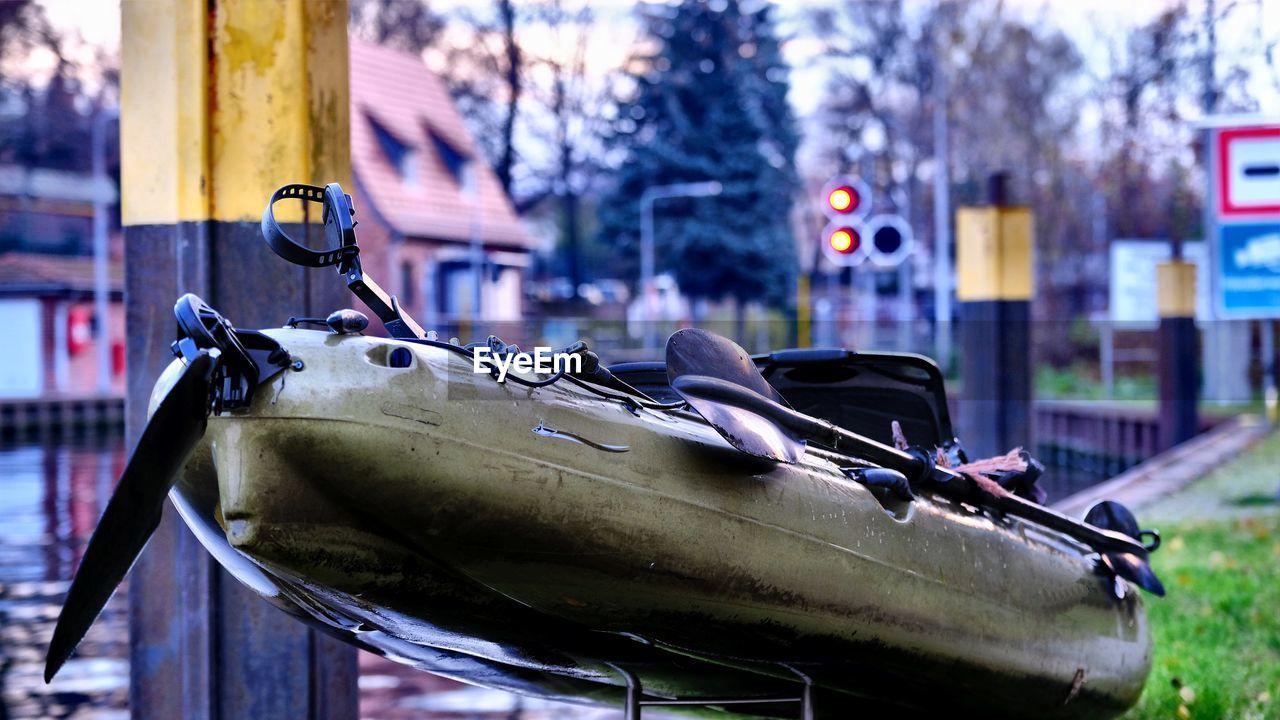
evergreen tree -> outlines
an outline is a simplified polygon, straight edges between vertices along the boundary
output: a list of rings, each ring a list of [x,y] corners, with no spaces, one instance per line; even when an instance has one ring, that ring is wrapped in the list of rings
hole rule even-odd
[[[693,297],[783,304],[795,273],[795,254],[789,219],[792,196],[798,184],[793,158],[799,140],[787,99],[787,68],[782,58],[771,5],[737,0],[688,0],[678,5],[650,7],[642,19],[649,41],[640,45],[651,51],[629,63],[631,93],[617,104],[610,144],[626,156],[615,176],[615,186],[600,206],[601,239],[633,257],[638,253],[639,200],[646,187],[678,182],[721,181],[723,193],[711,198],[662,200],[655,214],[656,270],[673,272],[683,292]]]

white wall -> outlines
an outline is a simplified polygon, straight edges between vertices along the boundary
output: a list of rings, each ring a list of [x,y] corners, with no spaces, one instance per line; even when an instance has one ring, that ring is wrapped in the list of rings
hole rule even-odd
[[[0,351],[0,397],[26,397],[39,395],[42,390],[43,366],[41,335],[41,304],[37,299],[0,299],[0,325],[5,335],[4,349]]]

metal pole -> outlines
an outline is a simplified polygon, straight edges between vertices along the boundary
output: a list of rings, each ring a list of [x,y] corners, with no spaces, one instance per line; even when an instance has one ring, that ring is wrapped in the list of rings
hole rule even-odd
[[[470,330],[473,334],[482,318],[482,295],[484,254],[481,228],[482,220],[479,195],[477,174],[473,168],[469,168],[470,172],[466,172],[463,191],[469,200],[471,212],[470,233],[470,257],[472,268],[471,326]]]
[[[801,271],[797,279],[797,313],[796,346],[801,348],[810,347],[812,343],[812,291],[809,273]]]
[[[1266,319],[1261,322],[1261,346],[1263,374],[1264,402],[1264,409],[1267,422],[1273,425],[1276,421],[1276,412],[1278,396],[1275,374],[1275,321],[1271,319]]]
[[[952,302],[950,285],[952,274],[950,251],[951,240],[950,227],[949,178],[949,131],[947,115],[948,89],[947,73],[941,61],[941,43],[935,38],[934,46],[935,96],[933,118],[933,128],[935,152],[934,195],[934,280],[935,302],[935,351],[937,363],[945,370],[951,366],[951,332]]]
[[[109,315],[107,212],[105,190],[107,183],[105,149],[106,124],[117,115],[118,109],[99,107],[94,117],[91,130],[93,193],[94,296],[96,325],[97,387],[99,394],[107,395],[111,388],[111,356]]]
[[[1205,15],[1205,26],[1207,45],[1201,68],[1202,80],[1202,110],[1206,116],[1210,115],[1215,111],[1217,103],[1217,94],[1215,74],[1216,52],[1216,5],[1215,0],[1206,0]]]
[[[640,286],[637,293],[642,304],[642,315],[644,324],[642,348],[646,351],[650,350],[655,346],[656,335],[654,326],[653,303],[650,293],[654,277],[653,207],[655,199],[652,188],[645,191],[640,201],[641,217],[641,273]]]
[[[898,329],[896,335],[896,350],[900,352],[914,351],[911,333],[914,318],[912,256],[908,254],[898,266],[898,293],[896,315]],[[913,206],[909,183],[907,190],[901,193],[901,210],[909,225],[914,227],[912,211]]]
[[[642,348],[647,351],[653,349],[656,344],[656,329],[654,325],[653,307],[648,294],[655,272],[653,225],[654,204],[657,200],[681,197],[703,197],[719,195],[724,187],[717,181],[695,182],[652,186],[646,189],[640,199],[641,244],[640,253],[641,257],[640,286],[637,293],[642,304],[644,327]]]
[[[1252,394],[1248,379],[1248,364],[1251,357],[1248,320],[1230,320],[1217,316],[1216,302],[1209,302],[1211,320],[1203,325],[1203,341],[1201,345],[1205,400],[1212,403],[1246,402]],[[1209,122],[1201,132],[1205,165],[1206,191],[1202,212],[1203,241],[1207,250],[1205,256],[1211,267],[1209,289],[1212,298],[1220,292],[1215,248],[1219,231],[1216,213],[1216,179],[1219,170],[1215,158],[1216,131]],[[1207,47],[1201,59],[1202,111],[1206,120],[1216,112],[1218,96],[1215,73],[1217,0],[1206,0],[1204,22]]]
[[[1100,365],[1105,399],[1110,400],[1114,395],[1114,332],[1113,321],[1109,316],[1100,320]]]

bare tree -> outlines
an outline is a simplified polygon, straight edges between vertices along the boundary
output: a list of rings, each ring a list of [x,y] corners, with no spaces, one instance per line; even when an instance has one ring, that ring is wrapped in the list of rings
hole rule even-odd
[[[587,57],[594,30],[594,15],[588,3],[579,2],[570,6],[563,0],[546,0],[534,7],[530,20],[545,27],[551,42],[540,54],[529,54],[530,81],[528,90],[531,106],[527,114],[531,138],[549,151],[541,161],[528,160],[538,185],[532,199],[550,195],[557,199],[563,253],[568,277],[575,288],[583,281],[581,201],[596,171],[601,150],[599,141],[604,122],[601,112],[604,98],[603,78],[594,78],[588,75]]]
[[[490,161],[503,188],[510,196],[520,157],[516,147],[516,132],[520,121],[521,99],[526,71],[523,53],[517,37],[524,19],[511,0],[495,0],[488,10],[467,7],[459,9],[452,17],[464,31],[464,35],[444,49],[447,82],[461,113],[468,122],[479,145]]]
[[[516,139],[525,71],[523,55],[517,36],[523,17],[512,0],[494,0],[490,6],[462,6],[446,14],[434,12],[425,0],[351,0],[349,25],[354,35],[378,44],[418,54],[433,50],[443,57],[443,77],[481,150],[492,164],[503,188],[509,195],[520,158],[516,148]],[[446,25],[456,31],[446,33]]]
[[[41,5],[33,0],[6,0],[0,3],[0,62],[6,63],[17,58],[24,57],[37,48],[43,48],[58,52],[60,47],[60,40],[49,23]]]
[[[349,10],[350,16],[349,23],[352,34],[373,43],[417,54],[437,43],[444,29],[444,18],[431,10],[426,0],[351,0]]]
[[[1083,163],[1074,152],[1079,100],[1072,86],[1083,65],[1074,44],[1062,33],[1010,14],[1001,2],[985,0],[941,2],[925,9],[898,1],[858,0],[810,14],[812,32],[823,42],[822,62],[832,66],[827,96],[819,110],[828,163],[863,174],[879,193],[908,199],[908,221],[923,231],[934,193],[924,182],[942,160],[950,163],[952,194],[959,203],[982,202],[986,176],[995,171],[1009,171],[1015,200],[1032,204],[1036,208],[1039,287],[1045,288],[1037,310],[1050,315],[1086,309],[1096,284],[1087,270],[1091,229],[1085,217],[1091,199],[1090,184]],[[951,86],[945,111],[953,141],[949,159],[935,157],[932,128],[937,73],[946,72]]]

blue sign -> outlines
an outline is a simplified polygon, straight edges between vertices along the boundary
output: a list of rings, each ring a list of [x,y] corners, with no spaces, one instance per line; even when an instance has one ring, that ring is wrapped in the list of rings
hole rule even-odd
[[[1280,221],[1270,222],[1221,224],[1218,228],[1217,261],[1218,279],[1217,296],[1219,312],[1226,317],[1280,317]]]

